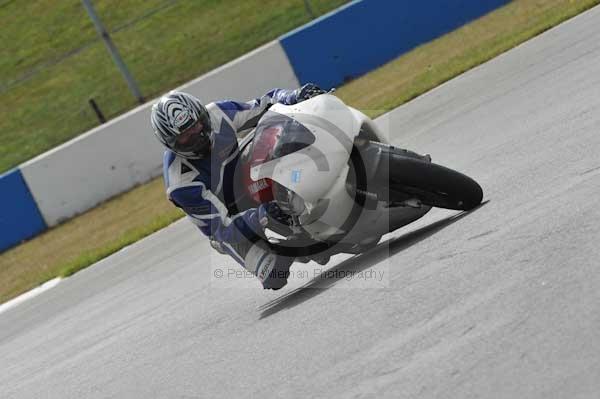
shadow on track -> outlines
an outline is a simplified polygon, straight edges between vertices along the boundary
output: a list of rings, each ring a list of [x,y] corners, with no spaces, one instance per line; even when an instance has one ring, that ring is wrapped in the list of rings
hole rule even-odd
[[[258,309],[261,311],[260,320],[287,308],[293,307],[322,293],[344,277],[331,277],[345,274],[336,272],[360,272],[418,243],[473,212],[489,202],[485,201],[471,211],[464,211],[405,234],[399,237],[390,239],[381,243],[374,248],[366,252],[348,259],[337,265],[325,271],[302,286],[290,292],[263,305]]]

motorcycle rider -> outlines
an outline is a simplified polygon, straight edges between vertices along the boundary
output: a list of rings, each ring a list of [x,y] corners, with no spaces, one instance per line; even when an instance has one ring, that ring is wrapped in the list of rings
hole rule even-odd
[[[274,202],[265,204],[239,212],[226,198],[226,193],[231,192],[234,179],[235,166],[239,157],[238,139],[255,127],[258,121],[271,105],[278,103],[291,105],[326,92],[310,82],[295,90],[273,89],[261,97],[248,102],[240,102],[229,100],[212,102],[205,106],[194,96],[185,92],[172,91],[160,98],[152,107],[151,122],[156,137],[166,148],[163,160],[163,172],[168,200],[185,212],[190,220],[209,238],[212,246],[220,252],[228,254],[247,270],[255,275],[266,289],[279,289],[286,285],[290,267],[294,260],[271,251],[263,233],[268,224],[285,217]]]

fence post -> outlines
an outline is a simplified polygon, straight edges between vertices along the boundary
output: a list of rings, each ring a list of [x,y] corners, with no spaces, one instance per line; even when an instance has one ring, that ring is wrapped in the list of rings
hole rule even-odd
[[[130,90],[139,103],[142,104],[145,102],[143,97],[133,77],[130,73],[126,65],[122,59],[117,49],[96,13],[90,0],[81,0],[84,6],[93,22],[98,34],[103,40],[113,60],[125,79]]]
[[[102,124],[106,122],[106,118],[93,98],[90,98],[88,101],[90,105],[94,111],[99,120],[100,123]]]
[[[304,4],[307,12],[311,18],[312,19],[316,18],[315,17],[315,14],[308,0],[304,0]]]

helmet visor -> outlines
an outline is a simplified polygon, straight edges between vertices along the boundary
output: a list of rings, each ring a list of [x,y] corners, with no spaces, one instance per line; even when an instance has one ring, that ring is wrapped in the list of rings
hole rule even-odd
[[[195,121],[191,126],[187,127],[178,135],[173,148],[178,152],[185,153],[193,153],[200,156],[206,156],[210,151],[211,142],[210,139],[210,128],[204,125],[200,119]]]

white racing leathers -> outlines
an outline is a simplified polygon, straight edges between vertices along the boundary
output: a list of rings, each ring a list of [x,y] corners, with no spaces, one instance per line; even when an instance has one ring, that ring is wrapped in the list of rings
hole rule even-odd
[[[198,160],[181,158],[169,150],[164,153],[164,177],[168,199],[183,210],[191,221],[207,236],[245,268],[257,276],[265,288],[277,288],[280,283],[269,282],[269,277],[274,267],[288,270],[292,261],[270,253],[261,237],[262,227],[259,222],[259,210],[255,208],[246,209],[240,212],[234,204],[235,169],[239,156],[238,138],[255,126],[260,118],[270,105],[277,103],[291,105],[297,103],[295,90],[273,89],[260,98],[248,102],[222,101],[211,103],[206,106],[209,114],[213,131],[213,145],[210,158]]]

